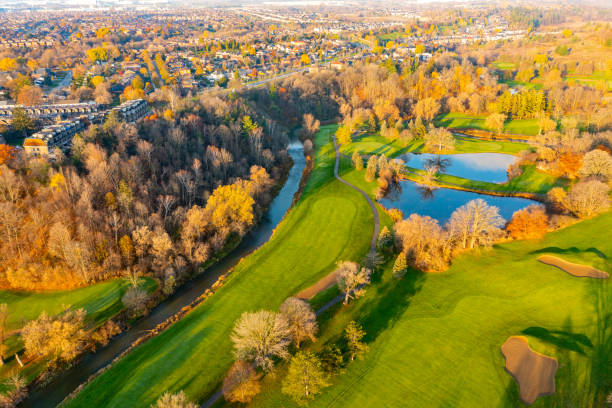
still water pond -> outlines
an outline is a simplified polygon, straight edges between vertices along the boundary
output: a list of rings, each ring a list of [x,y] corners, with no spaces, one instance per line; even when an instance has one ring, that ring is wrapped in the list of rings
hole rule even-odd
[[[507,167],[514,162],[516,157],[508,154],[492,153],[472,153],[445,155],[407,153],[398,158],[404,160],[406,165],[414,168],[423,169],[427,166],[438,166],[441,173],[448,174],[469,179],[497,183],[504,183],[507,179]]]
[[[385,208],[397,208],[403,211],[405,218],[414,212],[420,215],[426,215],[436,219],[442,223],[446,223],[454,210],[472,200],[479,198],[483,199],[489,204],[499,208],[499,213],[505,220],[509,220],[514,212],[535,203],[534,201],[527,199],[515,197],[502,197],[479,194],[471,192],[441,188],[433,190],[428,190],[424,187],[414,182],[407,180],[400,181],[400,190],[392,192],[387,197],[379,201]]]

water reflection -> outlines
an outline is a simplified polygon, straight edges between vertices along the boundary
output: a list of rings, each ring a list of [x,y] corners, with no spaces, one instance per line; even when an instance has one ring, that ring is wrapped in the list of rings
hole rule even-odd
[[[507,169],[510,164],[514,163],[516,157],[508,154],[494,153],[471,153],[448,155],[437,155],[424,153],[422,154],[408,153],[399,157],[405,161],[407,166],[415,168],[424,169],[427,167],[437,167],[439,172],[470,179],[498,183],[502,183],[507,181]]]
[[[398,208],[407,216],[413,213],[429,216],[438,220],[443,223],[447,221],[454,210],[472,200],[478,198],[485,200],[488,204],[498,207],[500,215],[508,221],[514,212],[534,203],[532,200],[515,197],[503,197],[484,195],[471,192],[444,188],[437,188],[420,184],[407,180],[402,180],[392,193],[379,201],[385,208]]]

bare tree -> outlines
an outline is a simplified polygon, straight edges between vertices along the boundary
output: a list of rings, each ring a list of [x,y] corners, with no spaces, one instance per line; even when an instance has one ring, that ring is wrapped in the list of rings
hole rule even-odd
[[[504,222],[503,218],[499,215],[497,207],[489,206],[483,199],[475,199],[460,207],[454,211],[449,222],[449,231],[452,237],[456,239],[460,244],[462,248],[474,248],[475,245],[485,245],[489,243],[501,232],[500,227]]]
[[[425,141],[427,149],[435,153],[438,153],[446,151],[453,151],[455,144],[455,139],[451,133],[444,128],[431,128],[425,136]]]
[[[370,277],[371,271],[365,267],[361,268],[358,263],[347,261],[339,262],[338,266],[336,270],[338,285],[340,289],[345,295],[343,304],[347,304],[350,299],[362,296],[365,292],[364,286],[370,283]]]
[[[311,138],[315,134],[318,132],[320,125],[320,121],[315,119],[313,115],[309,113],[308,114],[304,114],[303,118],[304,126],[304,130],[307,136],[307,137]]]
[[[189,400],[183,391],[179,391],[178,393],[173,394],[166,392],[160,396],[158,400],[150,408],[196,408],[199,406]]]
[[[604,150],[595,149],[585,154],[583,158],[582,165],[579,171],[579,175],[582,177],[587,177],[592,176],[601,178],[606,181],[612,177],[612,156]]]
[[[291,330],[287,321],[282,315],[267,311],[262,310],[253,313],[249,312],[244,312],[235,325],[232,333],[231,338],[234,343],[234,352],[237,359],[254,361],[256,365],[267,371],[271,370],[274,364],[273,359],[274,357],[285,359],[289,356],[288,347],[291,342]]]
[[[302,300],[294,297],[290,297],[280,306],[280,314],[285,317],[289,325],[293,340],[293,341],[298,349],[302,341],[308,339],[312,341],[316,341],[316,335],[318,331],[318,325],[316,320],[316,316],[309,304]]]
[[[596,180],[582,181],[574,185],[565,199],[561,199],[566,208],[580,218],[588,218],[606,210],[610,207],[610,199],[609,195],[610,187],[601,181]]]

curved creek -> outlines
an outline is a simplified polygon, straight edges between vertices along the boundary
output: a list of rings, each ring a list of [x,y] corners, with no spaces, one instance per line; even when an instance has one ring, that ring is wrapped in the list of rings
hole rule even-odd
[[[293,142],[288,148],[293,164],[285,184],[272,202],[267,212],[254,229],[247,233],[239,245],[225,257],[179,288],[175,293],[151,310],[149,315],[138,320],[129,329],[112,339],[106,347],[101,348],[95,353],[86,353],[74,367],[61,373],[49,384],[43,388],[33,388],[27,398],[19,405],[23,407],[55,407],[68,395],[93,374],[108,364],[125,350],[137,339],[188,305],[213,285],[219,277],[229,271],[244,257],[268,241],[276,227],[290,208],[294,195],[298,190],[303,171],[306,163],[301,142]]]

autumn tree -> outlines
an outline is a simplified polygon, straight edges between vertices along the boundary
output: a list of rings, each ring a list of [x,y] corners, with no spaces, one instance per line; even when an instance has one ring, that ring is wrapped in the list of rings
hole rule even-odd
[[[424,120],[431,121],[436,116],[439,111],[441,107],[440,103],[436,99],[428,97],[418,101],[414,108],[414,113],[416,117],[426,119]]]
[[[342,125],[337,129],[335,133],[337,140],[340,145],[347,145],[351,143],[352,141],[352,131],[349,127]]]
[[[368,159],[367,163],[365,179],[367,182],[371,182],[375,179],[377,171],[377,158],[374,154]]]
[[[339,262],[336,271],[338,286],[344,294],[344,299],[343,303],[346,305],[351,298],[357,298],[363,295],[365,292],[364,286],[370,283],[370,277],[371,271],[363,266],[361,269],[358,263],[347,261]]]
[[[573,186],[568,194],[561,193],[556,199],[562,206],[580,218],[588,218],[593,216],[606,210],[610,207],[610,199],[609,195],[610,187],[604,183],[598,180],[589,180],[579,182]]]
[[[584,155],[582,162],[582,166],[579,171],[580,177],[589,177],[591,176],[601,178],[603,181],[612,178],[612,156],[606,151],[598,149],[594,149]]]
[[[405,275],[408,268],[408,265],[406,259],[406,253],[402,252],[397,256],[397,257],[394,263],[393,268],[393,276],[397,278],[401,278]]]
[[[477,245],[486,245],[492,242],[500,233],[500,227],[504,222],[503,218],[499,215],[499,208],[488,205],[483,199],[475,199],[460,207],[454,211],[449,222],[449,228],[451,236],[454,237],[462,248],[473,248]]]
[[[431,128],[425,136],[425,145],[428,150],[434,153],[439,153],[454,150],[455,144],[455,139],[451,132],[444,128]]]
[[[506,118],[506,115],[499,113],[493,113],[485,119],[485,126],[488,128],[493,130],[499,135],[501,134],[503,129]]]
[[[329,386],[328,376],[323,369],[321,362],[317,356],[313,353],[308,351],[299,351],[291,360],[289,366],[287,375],[283,381],[282,386],[282,392],[294,398],[298,405],[306,405],[309,400],[313,399],[316,395],[320,393],[322,388]]]
[[[403,254],[412,265],[419,269],[426,271],[439,271],[445,269],[448,265],[450,245],[448,243],[447,233],[440,226],[437,221],[428,216],[421,216],[417,214],[413,214],[406,219],[398,222],[393,226],[395,239]]]
[[[366,334],[361,325],[355,321],[351,321],[348,325],[345,330],[344,336],[347,342],[348,347],[351,361],[352,361],[356,358],[360,358],[369,350],[369,346],[361,341]]]
[[[17,99],[17,103],[28,106],[33,106],[42,104],[43,98],[43,93],[40,87],[36,86],[28,86],[23,87],[19,93]]]
[[[303,115],[303,121],[304,125],[303,127],[305,134],[308,138],[312,138],[319,130],[320,126],[320,121],[316,119],[315,119],[313,115],[309,113]]]
[[[257,312],[244,312],[235,325],[231,337],[234,344],[234,354],[238,360],[254,361],[256,365],[267,371],[272,370],[274,363],[274,358],[279,358],[284,359],[288,358],[289,354],[287,349],[292,340],[291,335],[291,330],[287,321],[284,316],[269,311],[261,310]]]
[[[246,232],[246,228],[252,224],[254,219],[253,207],[255,203],[253,199],[240,185],[235,183],[230,185],[221,186],[215,189],[206,204],[205,210],[210,216],[211,221],[214,226],[218,228],[227,228],[242,235]]]
[[[167,392],[163,393],[153,405],[151,405],[151,408],[196,408],[199,406],[189,400],[183,391],[178,391],[180,392],[174,394]]]
[[[69,310],[56,317],[50,317],[44,311],[38,318],[27,323],[21,331],[21,336],[24,342],[26,353],[31,356],[46,356],[66,361],[70,361],[80,353],[85,343],[86,335],[84,328],[84,320],[86,313],[84,309]]]
[[[7,57],[0,59],[0,71],[9,72],[15,70],[17,67],[17,60],[13,58]]]
[[[34,122],[23,108],[15,108],[12,112],[12,120],[11,125],[16,132],[21,132],[25,135],[29,130],[33,130],[35,127]]]
[[[252,365],[243,361],[236,361],[227,373],[222,386],[222,391],[225,399],[230,402],[249,403],[260,391],[260,386],[258,377]]]
[[[302,341],[309,339],[312,341],[316,341],[316,335],[318,331],[318,325],[316,319],[316,315],[308,303],[303,300],[294,297],[290,297],[280,306],[280,314],[284,317],[288,324],[291,332],[291,336],[296,347],[299,348]]]
[[[540,205],[531,205],[515,212],[512,217],[506,228],[512,238],[517,239],[537,239],[543,237],[546,233],[548,229],[548,217],[545,208]]]
[[[357,150],[355,150],[352,155],[352,161],[353,165],[357,171],[359,171],[363,170],[363,159]]]
[[[0,165],[2,165],[8,162],[14,158],[15,157],[16,149],[12,146],[4,144],[0,144]]]

